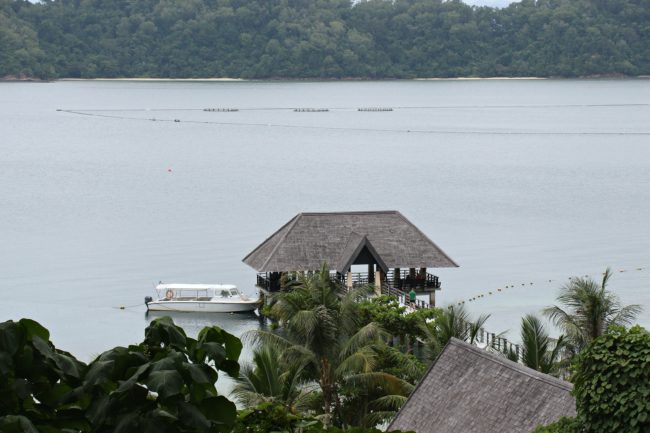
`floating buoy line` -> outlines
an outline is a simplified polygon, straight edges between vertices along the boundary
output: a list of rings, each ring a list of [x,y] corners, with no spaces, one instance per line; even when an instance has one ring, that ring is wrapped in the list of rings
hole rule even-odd
[[[208,112],[237,112],[240,110],[236,108],[204,108],[203,111]]]
[[[536,286],[535,282],[528,282],[524,283],[509,283],[506,285],[477,294],[464,300],[456,301],[448,306],[451,308],[454,304],[459,306],[468,303],[477,302],[490,296],[496,295],[500,293],[505,293],[506,290],[514,289],[518,288]],[[612,271],[612,273],[616,272],[620,273],[631,272],[637,272],[646,270],[648,268],[642,267],[634,267],[636,268],[620,269],[616,271]],[[559,282],[559,280],[548,279],[542,282],[538,282],[537,286],[547,283]],[[602,277],[603,273],[599,275],[584,275],[584,278],[595,277]],[[570,281],[577,277],[568,277],[567,281]]]
[[[109,109],[103,110],[99,109],[81,110],[57,109],[56,111],[74,115],[122,120],[127,120],[212,125],[221,126],[289,128],[296,129],[371,132],[409,133],[424,134],[457,135],[537,136],[650,136],[650,131],[645,132],[623,131],[510,131],[431,129],[370,128],[360,127],[304,125],[277,123],[247,122],[201,120],[185,120],[178,118],[139,117],[114,114],[106,114],[113,112],[201,111],[227,113],[237,112],[247,110],[291,110],[295,112],[327,112],[335,109],[323,108],[310,109],[306,108],[249,108],[245,109],[233,108],[203,108],[199,109]],[[366,109],[356,108],[357,111],[393,112],[393,108],[386,108]],[[429,107],[400,107],[404,109],[425,109]],[[351,110],[348,108],[338,108],[335,110]],[[458,108],[469,108],[467,107],[454,107]]]
[[[327,108],[296,108],[292,110],[295,112],[327,112],[331,111]]]
[[[358,108],[357,111],[362,112],[388,112],[393,111],[393,108],[387,107],[365,107],[361,108]]]

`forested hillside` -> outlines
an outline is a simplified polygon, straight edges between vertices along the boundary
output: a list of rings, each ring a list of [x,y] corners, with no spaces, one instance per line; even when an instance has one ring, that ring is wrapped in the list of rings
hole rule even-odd
[[[21,0],[0,0],[0,76],[51,78],[64,77],[172,77],[307,78],[392,78],[482,76],[548,76],[639,75],[650,74],[650,0],[525,0],[504,9],[468,6],[458,0],[374,0],[353,2],[346,0],[46,0],[39,4]]]

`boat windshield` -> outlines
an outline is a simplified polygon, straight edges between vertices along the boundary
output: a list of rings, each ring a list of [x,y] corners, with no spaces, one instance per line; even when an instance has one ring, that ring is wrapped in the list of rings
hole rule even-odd
[[[238,290],[236,289],[230,289],[230,292],[231,296],[238,296],[239,294]]]

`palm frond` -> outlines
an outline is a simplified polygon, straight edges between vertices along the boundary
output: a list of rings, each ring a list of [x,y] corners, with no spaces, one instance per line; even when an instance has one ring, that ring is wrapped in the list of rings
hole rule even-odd
[[[243,342],[254,346],[274,346],[280,349],[286,349],[295,345],[293,342],[273,332],[261,330],[250,330],[242,334],[241,339]]]
[[[374,400],[369,404],[369,408],[373,410],[394,411],[398,411],[408,399],[408,396],[399,395],[395,395],[391,394],[380,397]]]
[[[556,326],[560,327],[565,334],[566,346],[578,351],[585,347],[589,342],[603,334],[609,326],[614,324],[627,325],[631,323],[641,310],[639,305],[622,306],[618,297],[612,292],[608,290],[607,286],[612,275],[611,269],[607,268],[599,285],[594,279],[586,277],[571,278],[569,282],[561,287],[557,300],[564,307],[553,306],[545,309],[544,314],[550,318]]]
[[[643,311],[643,307],[638,304],[633,304],[623,307],[614,312],[614,316],[607,320],[607,326],[615,325],[619,325],[624,326],[632,324],[638,315]]]
[[[359,386],[367,389],[378,388],[382,389],[385,394],[391,394],[407,396],[411,393],[414,388],[414,386],[406,381],[388,373],[382,372],[370,372],[351,375],[345,378],[345,383],[355,386]]]
[[[383,340],[388,338],[389,334],[376,322],[371,322],[361,328],[353,335],[348,337],[347,339],[341,347],[340,357],[344,358],[349,356],[360,349],[370,345],[380,344]]]
[[[369,347],[363,347],[341,360],[341,361],[335,371],[335,375],[338,377],[343,377],[350,374],[357,373],[367,373],[373,371],[377,363],[377,356],[374,350]]]
[[[392,411],[374,411],[368,414],[364,417],[363,422],[366,427],[374,427],[378,425],[383,424],[389,421],[395,417],[397,411]]]

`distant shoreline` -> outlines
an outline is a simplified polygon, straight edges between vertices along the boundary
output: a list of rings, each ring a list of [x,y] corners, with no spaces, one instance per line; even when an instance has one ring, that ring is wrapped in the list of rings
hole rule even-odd
[[[0,78],[0,82],[15,82],[19,83],[32,82],[36,83],[88,81],[145,82],[255,82],[266,81],[289,82],[327,82],[392,81],[488,81],[513,80],[517,81],[534,80],[573,80],[642,79],[649,79],[650,75],[628,76],[613,75],[613,76],[606,75],[596,76],[574,77],[567,78],[563,77],[454,77],[445,78],[437,77],[413,78],[358,78],[354,77],[340,78],[278,78],[250,79],[223,77],[213,78],[147,78],[143,77],[121,78],[61,78],[50,80],[43,80],[35,78],[23,77],[4,77]]]

